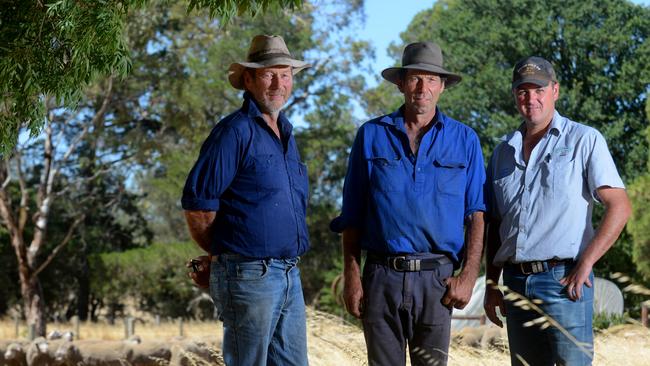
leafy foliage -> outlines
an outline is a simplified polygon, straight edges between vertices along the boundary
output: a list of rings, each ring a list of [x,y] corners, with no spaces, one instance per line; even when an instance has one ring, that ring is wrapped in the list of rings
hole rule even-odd
[[[84,89],[98,77],[112,75],[124,76],[128,73],[131,63],[125,35],[125,19],[131,9],[144,7],[148,0],[85,1],[60,0],[38,1],[3,0],[0,5],[0,93],[2,100],[0,107],[0,152],[6,155],[16,143],[20,128],[26,126],[35,137],[42,129],[45,110],[44,99],[51,97],[72,108],[80,99]],[[301,0],[246,0],[242,1],[204,0],[188,0],[188,10],[207,8],[211,17],[217,16],[226,22],[236,14],[255,15],[262,11],[285,8],[293,9],[301,5]]]
[[[636,179],[628,188],[632,203],[633,211],[632,215],[627,227],[633,239],[633,243],[632,254],[638,270],[646,281],[650,281],[650,214],[647,209],[650,204],[650,162],[648,168],[644,174]],[[650,140],[650,127],[645,131],[646,138]],[[650,109],[647,112],[650,119]]]
[[[91,256],[92,271],[90,277],[93,296],[107,311],[106,315],[110,318],[120,314],[119,312],[129,300],[135,300],[136,309],[149,312],[163,316],[177,317],[181,316],[185,317],[191,314],[188,309],[188,303],[200,293],[187,276],[188,269],[184,265],[184,259],[192,258],[200,254],[200,250],[194,243],[187,242],[183,243],[155,243],[145,248],[133,249],[122,252],[107,253]]]

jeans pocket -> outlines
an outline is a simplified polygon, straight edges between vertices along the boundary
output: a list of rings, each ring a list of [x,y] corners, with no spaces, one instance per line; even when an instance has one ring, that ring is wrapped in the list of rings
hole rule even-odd
[[[269,271],[267,262],[263,260],[255,260],[257,261],[244,262],[240,262],[236,264],[235,279],[240,280],[247,280],[251,281],[264,279],[267,275]]]
[[[422,292],[423,300],[423,307],[421,317],[421,323],[427,325],[438,325],[449,324],[452,313],[451,309],[442,304],[442,300],[446,294],[447,288],[445,280],[452,275],[445,269],[440,268],[430,271],[423,271],[422,274],[425,274],[425,288]]]

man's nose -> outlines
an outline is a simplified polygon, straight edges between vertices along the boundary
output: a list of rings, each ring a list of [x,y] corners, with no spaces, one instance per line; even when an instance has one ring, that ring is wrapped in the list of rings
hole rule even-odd
[[[278,76],[277,75],[273,75],[271,79],[271,81],[270,88],[275,89],[277,89],[279,86],[279,82],[280,80]]]

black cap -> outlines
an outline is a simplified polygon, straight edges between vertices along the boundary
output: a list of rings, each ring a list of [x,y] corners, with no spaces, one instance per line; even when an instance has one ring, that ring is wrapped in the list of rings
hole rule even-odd
[[[551,64],[546,60],[540,57],[535,56],[531,56],[518,61],[513,70],[512,83],[512,89],[516,88],[520,85],[526,83],[531,83],[543,87],[548,85],[550,81],[557,81],[555,73]]]

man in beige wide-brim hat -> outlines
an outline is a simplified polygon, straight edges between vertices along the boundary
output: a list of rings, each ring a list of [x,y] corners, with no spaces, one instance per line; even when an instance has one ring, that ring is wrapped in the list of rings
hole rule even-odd
[[[228,79],[234,88],[245,90],[242,107],[219,122],[203,145],[197,161],[189,174],[183,192],[182,203],[191,236],[210,255],[197,258],[191,278],[200,286],[208,287],[224,326],[223,354],[226,365],[307,365],[305,307],[297,262],[309,247],[306,223],[306,209],[308,194],[307,168],[301,161],[290,123],[281,111],[291,94],[294,74],[310,65],[293,57],[280,36],[257,35],[253,39],[245,62],[234,62],[229,69]]]
[[[404,50],[401,67],[386,68],[381,75],[396,86],[404,96],[404,104],[395,112],[370,120],[361,126],[351,150],[344,188],[341,215],[330,223],[332,230],[343,233],[344,273],[344,300],[349,313],[362,319],[370,365],[400,366],[405,364],[407,345],[412,365],[446,365],[449,345],[452,307],[462,309],[469,301],[479,269],[482,250],[485,170],[478,137],[472,129],[444,114],[437,106],[437,102],[446,88],[458,83],[462,77],[445,69],[440,46],[430,42],[410,43]],[[365,249],[367,256],[362,276],[360,276],[360,251]],[[456,277],[452,273],[463,263],[463,270]],[[468,238],[465,243],[465,224]]]

